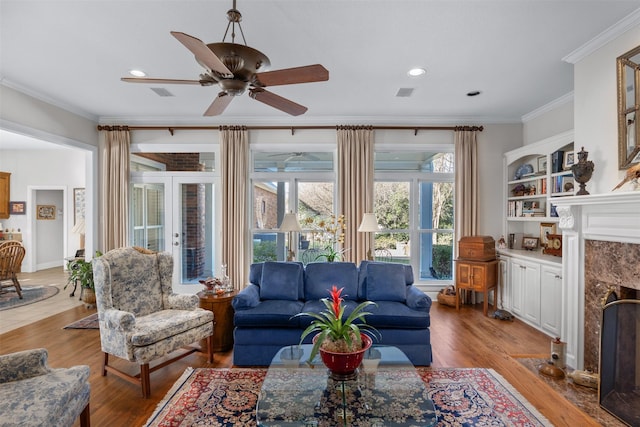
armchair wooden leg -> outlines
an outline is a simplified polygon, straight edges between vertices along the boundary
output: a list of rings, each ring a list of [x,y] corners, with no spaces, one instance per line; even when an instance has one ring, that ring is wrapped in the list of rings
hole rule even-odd
[[[80,426],[83,427],[90,427],[90,406],[88,402],[86,406],[80,415],[79,420],[80,418]]]
[[[214,354],[213,345],[213,336],[211,335],[207,337],[207,343],[208,359],[208,363],[212,364],[214,360],[214,357],[213,352]]]
[[[140,365],[140,377],[142,389],[142,394],[145,399],[150,397],[150,373],[149,364],[148,363]]]
[[[107,372],[107,370],[106,368],[108,365],[109,354],[105,352],[102,354],[104,355],[102,363],[102,376],[106,376]]]

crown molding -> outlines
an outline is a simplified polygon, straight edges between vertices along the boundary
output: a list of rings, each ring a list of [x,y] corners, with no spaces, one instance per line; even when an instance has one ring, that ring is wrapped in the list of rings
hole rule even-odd
[[[522,123],[525,123],[553,110],[574,100],[574,92],[572,91],[567,94],[540,107],[522,116],[521,119]]]
[[[589,41],[561,59],[564,61],[571,64],[575,64],[605,45],[611,41],[617,38],[629,30],[640,25],[640,8],[639,8]]]

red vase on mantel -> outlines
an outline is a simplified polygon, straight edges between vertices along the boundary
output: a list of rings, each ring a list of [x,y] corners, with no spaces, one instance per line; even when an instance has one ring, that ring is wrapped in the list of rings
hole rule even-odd
[[[364,357],[364,353],[372,346],[372,339],[367,335],[361,333],[362,349],[351,353],[338,353],[325,350],[321,348],[319,350],[322,362],[329,370],[332,378],[336,380],[346,380],[355,378],[357,369],[361,364]],[[314,344],[318,336],[315,336],[313,340]]]

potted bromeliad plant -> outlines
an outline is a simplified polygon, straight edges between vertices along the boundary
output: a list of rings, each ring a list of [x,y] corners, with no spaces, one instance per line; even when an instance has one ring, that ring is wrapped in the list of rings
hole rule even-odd
[[[312,322],[301,334],[300,345],[309,334],[317,333],[313,339],[313,346],[307,362],[311,367],[313,358],[319,353],[323,362],[335,377],[346,377],[352,375],[361,363],[365,352],[372,344],[372,337],[378,338],[379,333],[374,327],[366,323],[366,316],[372,313],[364,311],[367,306],[376,305],[373,301],[365,301],[356,306],[346,319],[343,319],[345,308],[341,294],[344,288],[339,289],[334,285],[330,292],[331,298],[320,299],[327,308],[319,313],[311,312],[300,313],[295,316],[309,316],[315,318]]]

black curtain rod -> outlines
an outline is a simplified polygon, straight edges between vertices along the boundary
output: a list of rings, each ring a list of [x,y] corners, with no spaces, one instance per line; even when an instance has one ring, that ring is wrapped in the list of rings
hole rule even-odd
[[[173,135],[175,130],[219,130],[222,126],[135,126],[103,125],[98,125],[96,130],[101,131],[124,130],[167,130]],[[421,130],[439,130],[462,131],[483,131],[483,126],[366,126],[375,130],[413,130],[415,136]],[[249,130],[291,130],[292,135],[298,130],[311,129],[315,130],[324,129],[337,129],[341,127],[350,127],[348,126],[315,126],[311,125],[309,126],[242,126],[242,128]]]

